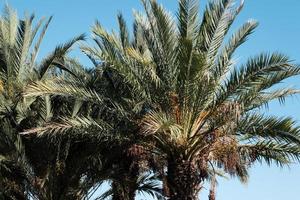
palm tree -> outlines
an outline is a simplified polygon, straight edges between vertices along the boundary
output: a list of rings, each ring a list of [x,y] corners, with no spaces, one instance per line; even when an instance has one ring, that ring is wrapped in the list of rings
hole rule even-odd
[[[48,163],[39,167],[40,174],[39,178],[42,186],[39,190],[42,190],[45,195],[38,198],[47,199],[78,199],[87,198],[90,194],[90,190],[96,185],[102,182],[108,173],[109,164],[102,157],[102,153],[103,149],[108,149],[111,145],[108,134],[111,130],[111,126],[95,116],[94,118],[89,117],[89,113],[94,116],[93,106],[89,105],[78,95],[76,99],[67,97],[67,98],[57,95],[49,95],[51,94],[33,96],[29,97],[24,90],[25,98],[43,98],[48,97],[52,108],[49,114],[50,118],[34,127],[22,131],[22,136],[37,138],[32,142],[38,146],[44,145],[43,151],[49,158],[44,158],[37,156],[33,159],[35,164],[44,160]],[[56,93],[63,89],[70,93],[76,82],[76,87],[81,87],[99,83],[92,77],[98,73],[93,70],[84,69],[79,63],[72,59],[66,57],[65,66],[73,73],[63,72],[47,79],[30,83],[33,85],[39,82],[44,82],[44,90],[53,85],[53,80],[58,80],[54,86]],[[28,150],[34,152],[37,148],[32,144]],[[90,90],[81,90],[85,96],[89,94]],[[72,84],[68,87],[67,83]]]
[[[149,193],[151,196],[161,197],[161,191],[156,183],[152,183],[157,176],[146,177],[140,174],[148,173],[148,168],[143,169],[139,166],[152,158],[148,158],[149,154],[145,155],[145,150],[139,146],[140,140],[136,130],[138,127],[136,123],[133,119],[137,119],[140,115],[141,109],[136,107],[129,98],[127,85],[123,83],[119,76],[111,71],[106,71],[100,64],[96,64],[95,68],[87,69],[71,58],[66,66],[72,73],[65,73],[64,76],[54,77],[50,79],[37,81],[29,85],[24,92],[24,97],[39,97],[50,96],[51,99],[58,99],[67,102],[68,105],[66,111],[60,112],[57,108],[53,110],[59,118],[50,121],[38,127],[27,130],[22,133],[28,136],[37,134],[40,137],[50,136],[52,138],[59,138],[63,135],[70,140],[69,144],[68,157],[72,157],[78,166],[75,167],[73,161],[67,170],[73,174],[79,168],[81,174],[74,177],[84,177],[84,181],[77,188],[77,193],[84,194],[80,197],[90,196],[83,192],[92,191],[105,181],[110,181],[112,188],[98,199],[104,198],[109,195],[114,199],[134,199],[137,192]],[[87,157],[100,162],[96,164]],[[72,151],[72,146],[77,146],[76,151]],[[68,166],[69,158],[64,165]]]
[[[63,70],[68,70],[64,65],[64,58],[72,46],[78,41],[84,39],[83,35],[75,38],[65,44],[59,46],[40,62],[36,62],[39,49],[52,17],[39,20],[35,25],[34,20],[34,15],[27,16],[23,19],[19,19],[17,13],[6,5],[0,20],[0,116],[1,120],[0,127],[0,149],[1,161],[0,174],[1,178],[0,183],[3,196],[10,199],[26,199],[31,195],[35,196],[38,195],[36,190],[39,186],[38,179],[37,165],[33,165],[33,159],[37,153],[28,151],[33,146],[37,152],[44,148],[44,143],[38,146],[34,145],[35,138],[24,138],[18,133],[30,127],[34,127],[42,121],[48,121],[51,108],[47,96],[43,99],[35,98],[23,98],[22,94],[25,87],[32,81],[46,79],[49,77],[50,71],[54,72],[59,68]],[[42,162],[36,162],[40,165],[46,164]]]
[[[282,103],[286,97],[300,92],[292,88],[273,89],[275,85],[288,78],[299,74],[300,68],[291,62],[287,56],[279,53],[263,53],[251,58],[243,65],[239,65],[233,60],[234,53],[247,39],[259,23],[252,20],[245,22],[226,42],[227,34],[234,20],[241,10],[243,5],[235,6],[233,1],[229,0],[212,1],[208,4],[200,22],[198,10],[198,0],[180,0],[177,15],[177,23],[167,11],[155,1],[143,1],[146,15],[135,13],[133,40],[129,35],[125,24],[123,22],[119,35],[108,33],[98,22],[94,26],[93,31],[97,47],[83,47],[84,52],[95,61],[103,64],[105,68],[120,74],[126,83],[130,85],[133,100],[143,107],[144,115],[140,128],[140,133],[144,135],[144,139],[154,142],[156,148],[167,161],[166,187],[170,193],[165,194],[174,200],[181,199],[196,199],[202,183],[207,179],[209,169],[214,168],[220,168],[231,175],[240,177],[244,181],[247,177],[247,170],[253,163],[264,161],[268,164],[274,162],[281,166],[299,158],[299,129],[291,118],[279,118],[275,116],[267,116],[261,113],[260,108],[277,99]]]

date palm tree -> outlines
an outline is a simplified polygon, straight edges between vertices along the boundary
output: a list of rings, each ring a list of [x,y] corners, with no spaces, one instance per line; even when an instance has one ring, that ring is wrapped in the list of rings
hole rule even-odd
[[[38,167],[31,162],[37,153],[28,151],[34,142],[35,138],[24,138],[18,133],[26,129],[36,125],[40,121],[47,121],[51,108],[47,96],[43,99],[33,98],[23,98],[22,94],[25,87],[32,81],[46,79],[49,77],[50,72],[58,69],[67,70],[64,65],[64,58],[74,44],[78,41],[84,39],[83,35],[79,36],[64,44],[59,46],[39,63],[37,59],[39,49],[52,17],[42,19],[34,24],[34,15],[27,16],[23,19],[20,19],[15,11],[6,6],[0,20],[0,116],[1,120],[0,125],[0,175],[1,195],[9,199],[26,199],[31,195],[36,195],[35,189],[38,184],[37,171]],[[42,145],[35,147],[37,151],[41,150]],[[43,162],[36,162],[41,165]]]
[[[28,136],[35,135],[42,137],[60,138],[62,135],[66,137],[70,140],[69,145],[68,157],[73,157],[81,170],[82,176],[74,176],[77,177],[83,177],[87,184],[81,183],[85,187],[81,194],[88,196],[83,192],[91,191],[105,181],[110,181],[112,186],[110,190],[103,194],[99,199],[110,196],[114,199],[134,199],[137,193],[148,193],[152,196],[162,198],[160,186],[154,182],[158,176],[145,176],[144,174],[148,175],[148,168],[142,169],[139,165],[152,158],[148,158],[149,154],[146,155],[145,150],[139,146],[140,140],[136,130],[138,127],[136,123],[133,119],[137,119],[140,115],[141,109],[130,101],[128,91],[127,84],[122,84],[119,76],[111,71],[104,70],[102,64],[97,64],[95,68],[87,69],[74,60],[69,60],[68,68],[73,74],[66,72],[64,77],[53,77],[52,79],[42,80],[31,83],[26,89],[24,93],[24,97],[39,97],[50,96],[50,99],[61,99],[67,100],[69,107],[65,111],[61,112],[56,109],[53,110],[59,117],[41,125],[41,126],[24,131],[23,134]],[[77,168],[73,164],[65,171],[69,171],[71,176]],[[87,163],[91,160],[86,158],[91,158],[95,160],[99,160],[98,166],[91,163]],[[76,151],[71,151],[72,146],[77,146]],[[68,167],[68,161],[64,164]]]
[[[49,87],[53,86],[57,95],[51,95],[48,92],[46,95],[28,96],[25,89],[25,98],[43,98],[48,97],[49,107],[51,107],[48,120],[45,120],[34,126],[22,131],[20,134],[26,138],[37,138],[32,143],[36,145],[31,145],[29,149],[32,153],[39,147],[41,151],[49,157],[43,159],[43,156],[36,156],[31,160],[36,164],[42,160],[48,164],[39,165],[39,186],[36,190],[42,194],[37,198],[42,199],[83,199],[88,198],[93,191],[109,174],[108,170],[111,165],[105,160],[109,160],[109,153],[106,158],[102,158],[103,151],[111,146],[108,133],[111,131],[111,126],[95,116],[101,112],[94,111],[92,105],[88,105],[79,94],[76,99],[68,97],[65,98],[58,94],[62,88],[68,92],[77,84],[76,87],[80,87],[97,84],[99,83],[92,77],[98,73],[93,70],[85,69],[74,60],[66,57],[64,66],[73,72],[62,72],[43,80],[39,80],[30,84],[32,85],[39,82],[44,82],[44,91]],[[88,96],[90,91],[84,88],[81,92]],[[53,80],[58,80],[54,86]]]
[[[242,8],[243,4],[236,6],[232,0],[211,1],[205,9],[200,21],[197,0],[180,0],[177,15],[177,20],[155,1],[142,1],[145,9],[145,15],[136,12],[132,39],[123,20],[119,34],[107,32],[97,21],[93,28],[96,43],[96,47],[83,47],[84,52],[96,62],[102,63],[105,67],[120,74],[126,83],[130,85],[134,102],[143,107],[144,116],[140,124],[140,132],[146,141],[151,141],[155,143],[155,148],[167,161],[167,170],[165,186],[169,192],[165,194],[173,200],[196,199],[202,183],[207,179],[208,171],[211,167],[220,168],[231,175],[240,177],[244,181],[247,177],[247,169],[256,162],[276,163],[280,166],[299,159],[299,129],[291,118],[264,115],[260,108],[277,99],[281,102],[288,96],[300,93],[297,89],[283,87],[277,90],[273,87],[285,79],[299,74],[300,68],[285,55],[278,53],[262,53],[249,59],[243,64],[239,65],[234,59],[234,53],[246,40],[258,25],[257,21],[249,20],[227,39],[229,29]]]

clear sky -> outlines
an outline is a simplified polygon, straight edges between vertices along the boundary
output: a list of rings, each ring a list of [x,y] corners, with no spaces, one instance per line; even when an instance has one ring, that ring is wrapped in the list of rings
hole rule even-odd
[[[23,15],[25,11],[30,12],[35,12],[38,17],[54,15],[54,18],[42,46],[41,55],[43,55],[55,47],[56,44],[67,40],[81,33],[85,33],[89,36],[90,27],[97,18],[106,29],[112,29],[116,27],[116,16],[119,11],[123,13],[128,22],[132,23],[132,9],[141,10],[141,5],[139,0],[0,0],[2,8],[6,2],[14,8],[18,10],[19,14]],[[245,0],[245,7],[233,26],[234,30],[243,22],[250,18],[256,19],[260,22],[260,26],[248,41],[247,43],[243,45],[237,53],[236,58],[242,62],[248,57],[262,51],[266,52],[275,51],[279,51],[287,54],[294,60],[300,63],[300,0]],[[270,167],[258,165],[251,170],[250,179],[248,185],[242,185],[236,180],[219,180],[217,199],[222,200],[271,200],[300,199],[299,191],[300,187],[300,165],[294,165],[289,168],[280,169],[275,167]],[[279,106],[276,102],[271,105],[268,112],[271,114],[291,116],[300,121],[300,97],[288,100],[285,106]],[[174,13],[177,6],[177,0],[160,0],[166,7]],[[286,84],[300,88],[300,77],[287,80]],[[86,65],[90,64],[84,56],[81,56],[77,51],[74,55],[79,57]],[[201,194],[201,199],[207,199],[207,190]],[[206,0],[201,0],[202,10],[206,2]]]

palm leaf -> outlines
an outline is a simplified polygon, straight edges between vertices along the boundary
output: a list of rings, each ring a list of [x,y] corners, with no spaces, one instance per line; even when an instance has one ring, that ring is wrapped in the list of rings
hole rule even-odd
[[[43,60],[39,67],[40,72],[39,74],[41,78],[42,78],[50,67],[55,64],[58,67],[64,70],[68,70],[67,71],[69,70],[65,68],[61,61],[65,55],[70,49],[73,45],[79,41],[80,41],[84,40],[85,36],[83,34],[74,38],[68,42],[62,45],[56,47],[54,51],[46,58]]]

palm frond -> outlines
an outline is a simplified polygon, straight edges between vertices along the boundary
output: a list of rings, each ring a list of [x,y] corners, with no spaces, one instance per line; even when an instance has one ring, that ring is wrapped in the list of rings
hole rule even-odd
[[[47,71],[51,66],[51,65],[55,65],[60,68],[67,71],[69,70],[65,68],[61,61],[73,45],[79,41],[85,40],[83,39],[85,38],[84,34],[83,34],[74,38],[68,42],[62,45],[57,46],[53,52],[46,58],[43,60],[39,67],[40,72],[39,74],[41,78],[44,76]]]
[[[39,51],[40,46],[46,33],[50,23],[52,21],[52,17],[49,17],[44,24],[38,38],[33,50],[31,54],[31,65],[33,66],[36,61],[37,56]],[[33,38],[36,34],[36,33],[40,28],[41,27],[44,20],[42,19],[41,19],[37,26],[33,29]]]
[[[193,40],[197,34],[199,26],[198,19],[198,14],[199,4],[198,0],[180,0],[179,3],[179,10],[177,14],[177,18],[179,23],[179,25],[178,25],[181,38],[185,38]]]
[[[130,59],[128,59],[128,51],[129,47],[124,49],[123,48],[121,42],[115,35],[111,35],[103,29],[104,28],[97,21],[93,28],[93,31],[96,37],[94,39],[98,46],[99,50],[88,48],[82,48],[89,56],[93,60],[97,59],[101,61],[105,61],[105,65],[113,69],[119,71],[120,75],[124,77],[124,82],[132,87],[135,93],[139,96],[143,98],[149,97],[149,94],[147,93],[147,89],[143,83],[141,74],[144,69],[140,66]]]
[[[102,137],[103,133],[106,134],[111,127],[106,123],[102,121],[96,121],[92,119],[84,117],[78,117],[78,116],[74,118],[62,118],[60,121],[62,122],[54,122],[46,123],[44,126],[30,129],[24,131],[19,134],[23,135],[36,134],[39,136],[43,136],[45,134],[62,134],[71,131],[74,133],[78,132],[82,135],[97,134]]]
[[[143,31],[148,44],[149,49],[152,54],[154,59],[153,59],[157,66],[157,70],[158,76],[162,79],[165,84],[173,87],[175,85],[174,74],[176,71],[176,65],[177,45],[176,34],[178,31],[176,28],[173,18],[166,10],[155,1],[151,1],[149,6],[146,1],[142,1],[147,15],[148,22],[148,26],[142,25]]]
[[[198,49],[202,52],[208,52],[209,49],[212,49],[211,46],[212,42],[215,41],[214,43],[218,46],[222,40],[222,37],[227,34],[228,29],[241,9],[241,7],[244,5],[242,4],[236,9],[232,12],[229,12],[233,5],[233,1],[231,0],[216,0],[218,1],[213,1],[209,2],[204,12],[203,19],[201,23],[201,25],[199,33],[199,38]]]
[[[31,97],[35,96],[36,97],[38,96],[51,95],[72,96],[82,100],[89,101],[97,103],[102,104],[103,100],[102,99],[97,92],[81,86],[76,83],[72,82],[65,82],[64,80],[60,79],[48,79],[50,80],[40,81],[30,84],[24,92],[24,97]]]
[[[120,37],[122,44],[123,48],[126,48],[128,46],[130,41],[128,29],[126,23],[122,14],[118,14],[117,18],[118,18],[119,27],[119,31]]]
[[[266,89],[284,79],[284,77],[294,76],[299,74],[299,67],[292,64],[287,56],[278,53],[268,54],[263,53],[258,56],[249,59],[246,64],[238,68],[233,70],[230,74],[230,76],[224,83],[220,85],[218,90],[220,90],[216,92],[217,97],[215,103],[225,102],[223,100],[228,100],[235,97],[235,95],[240,95],[249,91],[255,90],[258,87],[262,89]]]
[[[257,22],[253,20],[250,20],[244,24],[239,30],[232,35],[228,42],[220,51],[219,55],[216,59],[216,68],[213,69],[213,73],[216,78],[224,76],[228,71],[229,70],[231,65],[233,64],[232,57],[237,48],[245,42],[250,34],[253,33],[254,29],[258,26]]]
[[[290,118],[286,117],[287,118],[282,118],[270,116],[265,117],[264,115],[256,114],[251,114],[253,115],[246,116],[241,120],[238,126],[238,134],[241,134],[245,140],[249,138],[251,140],[258,140],[261,138],[272,140],[273,139],[279,142],[292,143],[296,144],[300,144],[300,127],[296,126],[296,122]]]
[[[159,181],[159,177],[157,174],[145,173],[139,176],[137,183],[138,184],[137,193],[141,195],[148,195],[152,197],[154,199],[161,200],[165,199],[163,195],[162,186],[160,182]]]
[[[260,108],[263,106],[267,108],[269,103],[275,100],[278,100],[280,104],[284,104],[286,99],[286,98],[294,96],[300,93],[300,91],[296,89],[288,88],[283,88],[281,89],[277,89],[272,91],[266,92],[261,92],[256,95],[253,97],[247,98],[247,100],[244,106],[247,112],[254,109]]]
[[[294,161],[299,161],[299,156],[300,150],[298,145],[286,144],[279,144],[271,141],[267,142],[262,141],[255,144],[247,145],[243,145],[239,146],[239,150],[241,157],[245,157],[246,161],[248,159],[250,163],[256,161],[261,163],[264,162],[270,165],[274,163],[280,166],[284,166],[285,165],[290,164]]]

